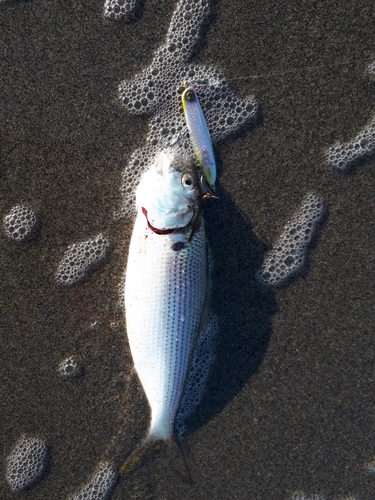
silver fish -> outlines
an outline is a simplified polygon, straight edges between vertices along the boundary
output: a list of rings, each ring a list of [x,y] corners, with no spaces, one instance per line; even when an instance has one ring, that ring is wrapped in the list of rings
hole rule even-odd
[[[121,469],[122,475],[128,470],[148,443],[173,437],[175,417],[183,390],[197,336],[207,328],[208,290],[208,276],[207,249],[204,223],[201,213],[202,200],[199,181],[193,160],[187,157],[176,157],[173,151],[161,153],[154,164],[144,175],[137,189],[136,197],[138,212],[131,240],[126,274],[125,299],[127,333],[135,367],[151,408],[151,422],[147,437],[140,447],[130,456]]]

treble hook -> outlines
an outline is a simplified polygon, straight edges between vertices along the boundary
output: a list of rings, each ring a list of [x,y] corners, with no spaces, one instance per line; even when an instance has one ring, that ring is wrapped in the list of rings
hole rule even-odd
[[[203,175],[201,175],[200,184],[201,192],[200,199],[203,203],[204,202],[209,199],[213,198],[215,199],[219,199],[219,197],[213,194],[212,191],[213,189],[214,191],[214,187],[209,187]]]
[[[162,149],[166,149],[171,146],[169,145],[171,144],[165,144],[164,139],[168,134],[167,132],[163,134],[162,134],[159,141],[159,144]]]
[[[203,194],[202,193],[201,200],[204,202],[209,199],[215,198],[213,199],[219,199],[219,197],[218,197],[212,193],[208,192],[207,192]]]
[[[188,132],[187,127],[184,132],[177,135],[178,136],[171,139],[173,140],[169,143],[165,143],[164,139],[168,134],[168,132],[167,132],[163,134],[162,135],[159,142],[160,146],[162,149],[171,148],[175,147],[179,142],[187,133]]]

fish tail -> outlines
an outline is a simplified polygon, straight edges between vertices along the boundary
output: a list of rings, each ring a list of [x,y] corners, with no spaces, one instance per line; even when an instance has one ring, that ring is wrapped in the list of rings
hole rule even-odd
[[[181,445],[181,443],[173,438],[168,438],[170,439],[165,440],[165,445],[169,463],[171,468],[175,473],[183,482],[187,483],[192,484],[192,479]]]
[[[174,438],[162,439],[155,439],[148,435],[135,449],[128,457],[120,469],[119,472],[121,476],[126,476],[139,464],[145,455],[149,453],[162,444],[164,445],[165,451],[171,468],[182,481],[186,483],[192,483],[192,479],[180,444]]]
[[[119,471],[120,475],[125,476],[133,469],[138,465],[145,455],[153,450],[161,442],[158,440],[152,439],[148,437],[140,443],[128,457],[125,461],[121,467]]]

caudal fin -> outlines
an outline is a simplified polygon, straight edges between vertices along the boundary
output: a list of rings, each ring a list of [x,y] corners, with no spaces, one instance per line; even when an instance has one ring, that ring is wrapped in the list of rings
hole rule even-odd
[[[119,470],[120,475],[125,476],[130,472],[138,465],[139,465],[144,456],[161,446],[163,446],[167,455],[169,464],[171,468],[181,480],[187,483],[192,483],[192,479],[180,446],[173,438],[162,440],[156,440],[148,437],[143,441],[141,442],[129,456]]]
[[[123,476],[127,475],[133,468],[137,466],[145,455],[150,452],[158,446],[160,445],[160,441],[156,440],[152,440],[147,438],[141,442],[129,456],[121,467],[119,473]]]
[[[171,438],[165,441],[165,445],[169,463],[172,469],[175,473],[183,482],[191,484],[193,481],[188,467],[186,462],[182,448],[180,443],[173,438]]]

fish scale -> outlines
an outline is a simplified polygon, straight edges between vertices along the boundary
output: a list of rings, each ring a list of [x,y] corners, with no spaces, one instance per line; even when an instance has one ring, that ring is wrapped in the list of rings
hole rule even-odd
[[[191,231],[179,231],[167,235],[157,234],[149,228],[145,215],[139,209],[130,245],[125,288],[125,301],[128,338],[136,370],[145,392],[151,408],[151,424],[148,436],[157,439],[166,439],[172,436],[175,416],[183,390],[192,353],[199,330],[203,305],[205,301],[207,286],[207,256],[205,232],[203,218],[199,229],[191,237]],[[174,250],[172,246],[181,242],[185,245],[179,250]]]

